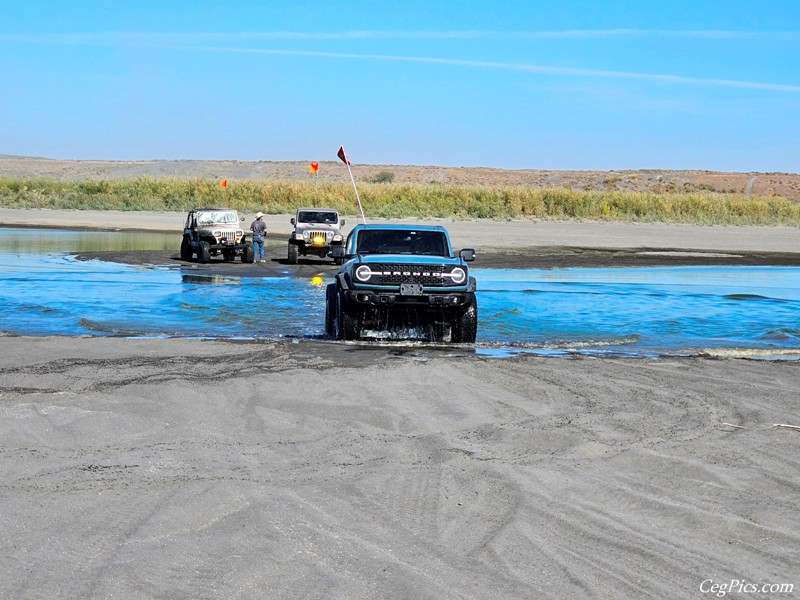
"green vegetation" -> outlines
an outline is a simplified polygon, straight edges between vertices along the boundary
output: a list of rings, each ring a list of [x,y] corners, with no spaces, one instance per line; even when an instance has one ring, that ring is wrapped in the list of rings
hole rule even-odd
[[[371,178],[367,180],[370,183],[389,183],[393,182],[395,177],[394,173],[386,171],[381,171]]]
[[[360,183],[359,190],[367,215],[390,218],[417,217],[460,218],[633,221],[714,224],[800,225],[800,204],[783,198],[681,191],[663,193],[608,190],[577,190],[566,188],[537,189],[517,186],[463,186],[380,183]],[[46,179],[23,180],[0,177],[0,206],[8,208],[34,208],[135,211],[181,211],[200,206],[228,206],[244,212],[262,211],[269,214],[292,214],[298,206],[331,206],[346,214],[358,214],[358,209],[350,183],[321,183],[267,180],[248,180],[232,183],[224,190],[217,180],[150,178],[107,180],[61,181]]]

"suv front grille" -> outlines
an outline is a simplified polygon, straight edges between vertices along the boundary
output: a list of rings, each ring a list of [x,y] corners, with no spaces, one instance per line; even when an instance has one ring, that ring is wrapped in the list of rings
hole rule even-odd
[[[388,264],[372,264],[368,265],[373,274],[369,283],[380,285],[399,285],[403,283],[416,283],[428,286],[453,286],[452,280],[449,276],[450,269],[442,265],[427,265],[386,263]]]
[[[237,233],[239,232],[233,231],[221,231],[219,235],[220,240],[224,240],[228,243],[235,243],[237,240]]]

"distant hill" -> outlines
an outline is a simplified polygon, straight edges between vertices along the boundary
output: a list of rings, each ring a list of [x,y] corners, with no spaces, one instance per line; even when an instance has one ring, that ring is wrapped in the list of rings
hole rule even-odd
[[[369,181],[389,172],[394,183],[548,187],[570,186],[575,189],[677,191],[691,191],[702,190],[763,196],[776,195],[800,201],[800,174],[782,173],[731,173],[696,170],[676,171],[651,169],[641,170],[596,171],[512,170],[488,168],[393,165],[353,165],[352,170],[357,181]],[[261,179],[310,180],[312,176],[305,161],[246,161],[162,160],[138,161],[61,160],[0,154],[0,176],[20,179],[41,177],[61,180],[122,179],[142,177],[207,178],[235,180]],[[347,171],[339,161],[323,161],[317,175],[321,182],[349,182]]]

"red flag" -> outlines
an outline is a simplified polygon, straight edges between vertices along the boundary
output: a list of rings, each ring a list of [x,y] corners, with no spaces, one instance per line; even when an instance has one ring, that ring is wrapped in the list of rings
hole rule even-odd
[[[309,164],[309,169],[310,173],[314,174],[315,172],[316,174],[319,169],[319,163],[317,162],[313,162]]]
[[[337,155],[340,159],[344,163],[347,165],[351,164],[349,159],[346,154],[344,149],[343,146],[340,146]]]
[[[227,188],[228,186],[228,181],[229,180],[225,179],[220,184],[222,188]]]

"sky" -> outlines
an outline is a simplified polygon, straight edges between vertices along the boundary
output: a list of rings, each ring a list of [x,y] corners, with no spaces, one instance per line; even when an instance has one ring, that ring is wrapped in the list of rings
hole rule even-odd
[[[796,0],[548,1],[508,2],[402,1],[177,1],[0,0],[0,154],[106,160],[198,159],[257,161],[334,160],[341,144],[354,164],[477,166],[513,169],[703,169],[729,171],[800,172],[800,2]]]

